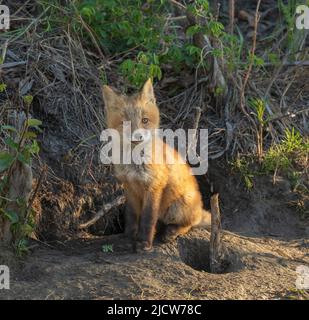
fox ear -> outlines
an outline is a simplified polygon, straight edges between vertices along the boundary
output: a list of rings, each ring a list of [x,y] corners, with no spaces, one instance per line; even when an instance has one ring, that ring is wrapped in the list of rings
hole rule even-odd
[[[123,100],[122,99],[121,95],[117,94],[112,88],[106,85],[105,84],[102,88],[103,99],[106,107],[109,110],[119,109],[122,105]]]
[[[149,102],[155,103],[155,98],[154,91],[152,83],[152,80],[149,78],[144,85],[141,91],[141,97],[144,101]]]

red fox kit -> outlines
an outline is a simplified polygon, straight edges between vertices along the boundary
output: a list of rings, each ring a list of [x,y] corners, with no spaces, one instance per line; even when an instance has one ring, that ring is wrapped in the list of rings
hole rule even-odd
[[[146,164],[115,164],[114,169],[117,178],[123,183],[127,200],[127,206],[125,216],[125,234],[130,237],[137,248],[146,251],[151,251],[157,223],[161,222],[164,226],[163,240],[167,241],[174,239],[179,235],[187,233],[191,228],[203,224],[210,225],[210,214],[203,209],[201,196],[196,179],[191,173],[191,168],[182,159],[179,153],[158,137],[152,140],[161,145],[164,159],[170,155],[174,156],[174,163],[158,163],[154,161]],[[147,80],[141,92],[131,96],[127,96],[115,93],[109,86],[103,86],[103,94],[106,110],[108,128],[115,129],[120,133],[120,139],[126,139],[123,135],[123,121],[130,121],[131,132],[140,129],[145,129],[151,132],[159,127],[160,119],[159,110],[156,104],[153,88],[151,80]],[[138,144],[138,142],[130,140],[133,146]]]

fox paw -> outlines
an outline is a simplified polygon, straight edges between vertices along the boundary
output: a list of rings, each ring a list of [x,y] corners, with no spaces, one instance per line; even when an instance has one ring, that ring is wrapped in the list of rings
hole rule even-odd
[[[161,241],[164,243],[172,242],[173,241],[177,238],[178,234],[175,232],[174,228],[170,227],[171,228],[167,228],[163,234],[161,236]]]
[[[153,246],[146,241],[141,241],[143,242],[136,242],[134,246],[134,251],[137,253],[145,253],[152,252],[153,250]]]
[[[161,241],[164,243],[168,243],[174,241],[177,237],[177,235],[173,234],[164,234],[163,236],[162,234]]]

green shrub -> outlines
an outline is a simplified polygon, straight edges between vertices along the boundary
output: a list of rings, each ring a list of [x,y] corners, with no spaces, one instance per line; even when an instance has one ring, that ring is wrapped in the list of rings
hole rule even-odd
[[[20,197],[17,199],[9,199],[10,179],[16,163],[21,163],[27,165],[31,165],[32,159],[40,150],[37,140],[36,131],[40,130],[41,121],[36,119],[26,119],[19,131],[14,127],[10,125],[1,125],[0,132],[4,138],[5,148],[0,153],[0,214],[11,222],[11,230],[14,236],[14,246],[18,255],[21,255],[27,251],[27,238],[30,236],[34,229],[34,221],[32,209],[28,204],[26,200]],[[23,97],[24,102],[28,110],[33,98],[31,95]],[[11,201],[15,201],[18,208],[17,213],[8,208]]]
[[[181,31],[177,23],[170,19],[171,5],[170,1],[164,0],[157,1],[153,0],[144,1],[138,0],[78,0],[63,6],[56,0],[49,2],[41,0],[42,7],[48,12],[43,21],[46,32],[64,25],[68,25],[84,39],[90,43],[94,36],[98,44],[111,57],[119,58],[119,73],[127,79],[128,83],[139,89],[147,78],[162,79],[162,69],[167,65],[177,73],[184,69],[208,68],[205,62],[205,56],[210,54],[224,59],[229,71],[235,70],[241,60],[243,40],[240,36],[230,35],[224,31],[223,23],[217,21],[210,11],[208,1],[204,0],[197,0],[187,8],[197,17],[207,18],[207,25],[198,23],[188,28],[185,35],[180,35]],[[198,31],[216,40],[220,44],[210,52],[205,52],[193,44],[193,37]]]
[[[303,156],[308,155],[309,151],[309,143],[303,139],[299,132],[298,132],[293,128],[290,130],[286,129],[284,138],[281,143],[275,145],[271,147],[265,154],[263,164],[263,168],[266,173],[272,173],[276,170],[281,170],[286,172],[293,171],[293,160],[296,153],[299,158]]]

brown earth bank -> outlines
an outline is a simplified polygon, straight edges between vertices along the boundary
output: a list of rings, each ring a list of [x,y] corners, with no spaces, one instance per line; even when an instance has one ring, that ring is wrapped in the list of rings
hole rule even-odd
[[[223,240],[228,250],[228,260],[223,274],[211,274],[209,267],[209,231],[205,229],[197,229],[169,244],[156,243],[154,251],[148,254],[133,254],[126,239],[120,234],[105,236],[97,236],[85,233],[78,239],[42,243],[37,241],[32,242],[31,251],[25,259],[17,261],[8,250],[2,249],[0,255],[0,264],[7,264],[11,269],[11,290],[0,291],[0,299],[263,299],[308,298],[308,292],[295,289],[295,283],[297,276],[296,267],[300,265],[309,265],[308,221],[303,219],[289,203],[294,197],[287,180],[279,177],[275,187],[270,178],[262,177],[256,179],[254,191],[245,192],[238,176],[229,175],[223,169],[211,171],[220,191],[223,225]],[[205,196],[207,182],[201,188]]]

